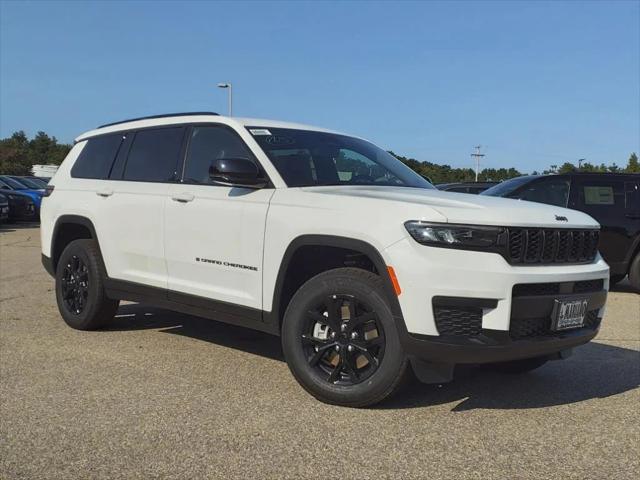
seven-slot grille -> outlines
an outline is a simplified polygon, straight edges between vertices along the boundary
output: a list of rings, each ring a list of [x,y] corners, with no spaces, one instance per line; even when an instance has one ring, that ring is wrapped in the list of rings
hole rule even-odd
[[[585,229],[575,230],[568,229],[508,228],[508,259],[511,264],[541,264],[564,263],[583,263],[593,261],[597,253],[599,236],[599,230],[589,230]]]

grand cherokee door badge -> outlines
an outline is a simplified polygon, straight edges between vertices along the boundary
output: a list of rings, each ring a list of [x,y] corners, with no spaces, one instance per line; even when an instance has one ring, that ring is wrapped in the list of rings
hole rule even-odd
[[[242,269],[255,271],[259,271],[257,267],[246,265],[225,261],[216,260],[199,257],[196,257],[196,262],[207,263],[223,266]]]

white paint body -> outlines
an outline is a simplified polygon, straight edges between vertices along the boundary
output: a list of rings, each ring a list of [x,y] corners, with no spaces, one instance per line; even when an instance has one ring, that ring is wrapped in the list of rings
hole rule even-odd
[[[482,225],[564,228],[599,227],[595,220],[582,212],[523,201],[415,188],[374,186],[288,187],[245,127],[252,126],[329,131],[313,127],[274,121],[202,115],[137,121],[99,129],[82,135],[51,181],[55,188],[53,195],[43,201],[41,213],[43,254],[50,257],[53,228],[60,215],[77,215],[89,218],[95,227],[108,274],[112,278],[130,281],[263,310],[271,311],[276,280],[285,251],[292,241],[301,235],[320,234],[358,239],[367,242],[379,252],[386,264],[394,268],[402,290],[399,299],[407,329],[412,333],[437,335],[430,300],[435,295],[499,299],[497,308],[484,311],[483,328],[509,330],[512,286],[518,283],[563,282],[602,278],[608,290],[609,267],[599,255],[588,265],[512,266],[500,254],[423,246],[413,240],[403,226],[407,220],[417,220]],[[218,186],[77,179],[70,176],[70,169],[87,139],[94,135],[138,128],[183,123],[227,124],[240,135],[269,176],[275,188],[256,190],[239,195],[232,194],[230,187]],[[198,256],[253,266],[258,270],[232,268],[194,261]],[[175,202],[173,196],[194,196],[189,203]],[[569,222],[557,223],[556,215],[565,216]],[[97,195],[105,189],[108,197]]]

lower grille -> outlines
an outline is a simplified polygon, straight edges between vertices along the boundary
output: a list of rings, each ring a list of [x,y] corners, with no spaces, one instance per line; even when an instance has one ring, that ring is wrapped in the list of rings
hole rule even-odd
[[[480,335],[482,327],[482,309],[477,307],[458,307],[434,306],[434,313],[436,326],[439,334],[445,336],[463,336],[467,337]]]
[[[513,286],[512,297],[533,296],[578,293],[589,293],[601,291],[604,287],[604,281],[600,279],[573,282],[551,283],[518,284]]]
[[[558,336],[561,332],[551,331],[551,317],[544,318],[522,319],[512,319],[509,332],[512,339],[515,340],[527,338]],[[599,326],[601,321],[598,317],[598,310],[592,310],[586,313],[583,327],[577,330],[588,329],[594,330]]]

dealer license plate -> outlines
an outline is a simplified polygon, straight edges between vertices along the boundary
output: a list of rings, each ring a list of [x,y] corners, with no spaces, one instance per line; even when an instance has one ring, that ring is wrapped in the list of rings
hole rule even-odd
[[[575,328],[579,328],[583,326],[588,304],[588,299],[582,298],[578,299],[555,300],[552,329],[557,331],[560,330],[566,330]]]

